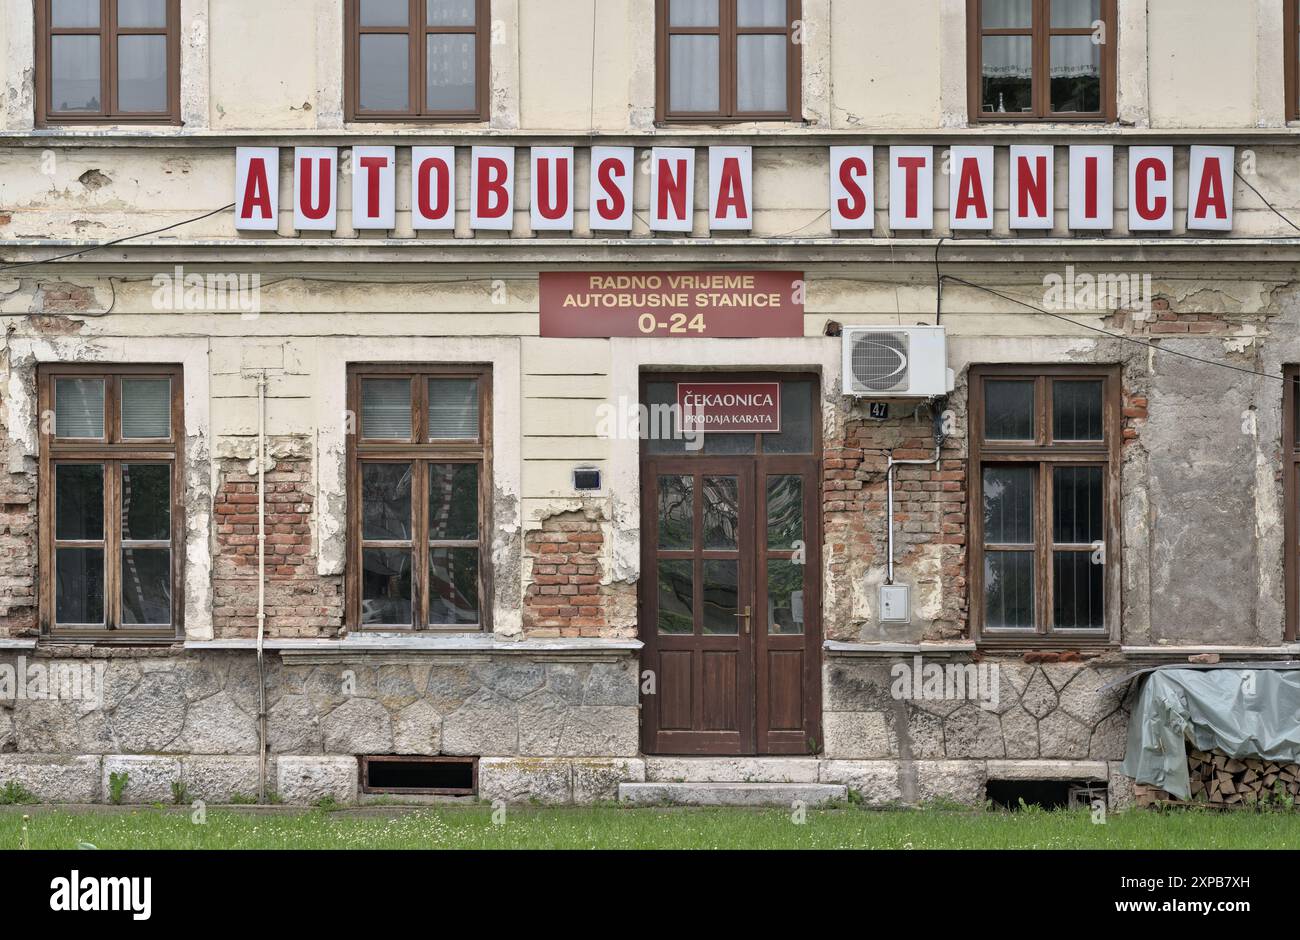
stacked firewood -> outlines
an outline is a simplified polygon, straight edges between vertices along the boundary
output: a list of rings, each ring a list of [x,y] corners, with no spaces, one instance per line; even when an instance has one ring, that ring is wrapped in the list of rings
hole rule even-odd
[[[1253,758],[1234,758],[1218,751],[1203,751],[1191,749],[1188,758],[1191,801],[1220,808],[1251,807],[1300,808],[1300,765]],[[1138,805],[1147,806],[1181,803],[1164,790],[1140,785],[1134,789]]]
[[[1281,763],[1254,758],[1233,758],[1217,751],[1205,752],[1191,749],[1188,760],[1189,764],[1190,792],[1193,799],[1221,805],[1272,803],[1283,806],[1294,806],[1300,793],[1300,765]]]

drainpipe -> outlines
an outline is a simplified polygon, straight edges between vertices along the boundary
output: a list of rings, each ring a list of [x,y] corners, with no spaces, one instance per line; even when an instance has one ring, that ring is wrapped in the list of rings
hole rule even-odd
[[[267,384],[267,373],[263,370],[258,376],[258,445],[257,450],[258,490],[258,594],[256,651],[259,685],[258,689],[259,787],[258,798],[261,803],[266,802],[267,776],[267,718],[264,658],[265,608],[265,486],[264,473],[265,451],[265,403]]]
[[[934,466],[938,469],[941,459],[941,451],[945,438],[942,428],[943,415],[942,407],[947,398],[939,400],[934,406],[934,428],[935,450],[934,457],[930,459],[914,460],[894,460],[892,449],[886,453],[888,458],[886,477],[887,499],[887,557],[886,584],[892,585],[894,581],[894,472],[897,467],[906,466]]]

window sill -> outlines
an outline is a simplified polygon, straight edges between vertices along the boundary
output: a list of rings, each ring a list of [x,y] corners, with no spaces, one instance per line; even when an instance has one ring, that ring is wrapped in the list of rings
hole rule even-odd
[[[628,654],[638,652],[643,645],[638,640],[568,639],[536,639],[502,640],[492,634],[476,633],[415,636],[401,635],[350,634],[341,639],[266,639],[263,644],[264,649],[278,652],[299,653],[409,653],[416,652],[439,653],[494,653],[520,655],[534,655],[540,653],[557,653]],[[258,642],[250,637],[207,640],[188,640],[183,644],[186,650],[255,650]]]
[[[469,129],[486,131],[490,129],[488,118],[482,115],[422,116],[355,116],[345,119],[344,129],[363,131],[377,127],[390,128],[396,125],[404,125],[412,129],[435,127],[458,127]]]
[[[828,658],[869,658],[873,657],[895,659],[901,656],[915,655],[924,657],[929,656],[967,655],[976,651],[976,644],[967,640],[927,643],[896,643],[892,642],[864,643],[827,640],[823,642],[823,648]]]
[[[178,646],[182,642],[181,638],[173,634],[162,636],[133,635],[119,636],[111,634],[46,634],[41,636],[38,642],[41,647],[74,646],[122,647],[147,647],[154,648]]]
[[[1058,635],[1017,636],[991,635],[980,636],[974,643],[980,651],[1004,653],[1032,652],[1045,653],[1063,653],[1074,652],[1096,654],[1120,650],[1120,643],[1108,635],[1103,637]]]
[[[97,116],[92,118],[51,118],[35,122],[35,129],[40,130],[58,130],[68,128],[98,129],[107,130],[117,127],[129,127],[136,128],[155,127],[162,128],[183,126],[183,122],[178,118],[149,116],[136,118],[126,117],[103,117]]]
[[[810,126],[807,120],[795,117],[733,118],[720,117],[707,119],[701,118],[658,118],[654,123],[655,129],[676,130],[706,130],[710,128],[725,128],[729,131],[751,128],[756,131],[787,130],[802,130]]]
[[[1061,125],[1066,127],[1081,126],[1121,126],[1119,122],[1106,116],[1070,118],[1062,116],[1040,117],[1034,116],[1020,117],[1000,114],[996,116],[982,116],[971,119],[969,123],[971,127],[978,127],[1012,125]]]

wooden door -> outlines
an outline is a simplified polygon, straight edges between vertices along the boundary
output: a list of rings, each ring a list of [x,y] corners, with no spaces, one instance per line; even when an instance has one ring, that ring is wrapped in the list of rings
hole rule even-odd
[[[754,570],[753,461],[731,458],[668,458],[646,463],[643,535],[646,562],[642,609],[647,637],[646,661],[655,675],[653,722],[654,750],[666,754],[751,754],[755,748],[753,650]]]
[[[816,379],[799,376],[783,399],[782,410],[808,412],[784,434],[718,435],[694,452],[672,443],[652,442],[643,447],[641,467],[642,566],[639,607],[642,653],[642,746],[645,753],[743,755],[818,753],[821,749],[820,496],[820,424]],[[643,385],[643,401],[669,398],[675,376],[655,376]]]

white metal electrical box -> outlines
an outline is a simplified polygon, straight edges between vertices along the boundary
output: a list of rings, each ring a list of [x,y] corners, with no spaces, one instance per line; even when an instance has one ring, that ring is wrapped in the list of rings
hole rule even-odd
[[[884,623],[909,623],[911,618],[910,601],[910,586],[898,584],[891,585],[885,584],[880,586],[880,620]]]

